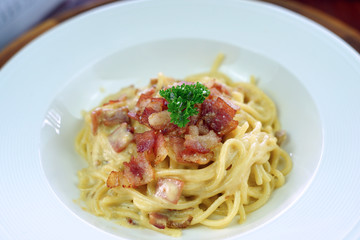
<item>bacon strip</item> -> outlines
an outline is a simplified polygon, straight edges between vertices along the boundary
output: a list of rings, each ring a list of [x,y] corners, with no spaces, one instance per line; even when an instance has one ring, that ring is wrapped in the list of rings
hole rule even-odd
[[[150,88],[150,89],[146,91],[141,94],[138,101],[136,105],[139,109],[142,112],[147,105],[151,100],[152,96],[155,92],[155,88]]]
[[[215,100],[216,100],[217,97],[224,96],[228,97],[231,95],[229,87],[228,87],[224,84],[214,81],[216,80],[212,80],[206,83],[205,82],[205,86],[210,90],[210,94],[208,98],[208,99]]]
[[[125,123],[130,123],[130,120],[128,116],[127,115],[128,111],[129,111],[127,107],[120,107],[122,108],[114,109],[103,109],[102,114],[102,123],[106,126],[113,126],[122,123],[127,122]]]
[[[181,222],[171,221],[171,220],[167,222],[167,227],[173,229],[182,229],[186,228],[190,225],[193,218],[192,216],[189,216],[188,219],[183,222]]]
[[[181,153],[183,152],[184,148],[184,142],[185,142],[184,138],[175,136],[170,136],[167,145],[168,148],[171,148],[175,155],[178,162],[182,162],[182,157]]]
[[[155,130],[161,130],[166,128],[170,122],[171,121],[170,112],[169,112],[166,110],[164,110],[164,111],[152,113],[148,118],[148,122],[151,128]]]
[[[135,133],[135,140],[137,147],[137,151],[139,152],[143,152],[147,151],[152,150],[152,149],[154,145],[156,136],[154,131],[152,130],[147,131],[142,133]]]
[[[181,222],[170,220],[169,219],[167,215],[157,212],[153,212],[149,213],[149,223],[160,229],[164,229],[165,227],[173,229],[183,229],[189,226],[190,225],[193,218],[192,216],[189,216],[188,219],[183,222]]]
[[[176,205],[180,197],[184,186],[184,182],[181,180],[173,178],[160,178],[157,183],[156,188],[155,196],[166,200]]]
[[[139,186],[144,185],[150,182],[154,179],[155,174],[153,169],[150,164],[146,159],[143,154],[139,154],[137,158],[132,157],[129,162],[124,162],[124,169],[121,171],[112,171],[109,175],[107,181],[107,186],[110,188],[121,186],[125,188],[135,188]]]
[[[139,99],[136,105],[137,107],[137,111],[133,112],[129,112],[128,115],[131,118],[151,128],[151,126],[149,123],[149,118],[152,114],[160,112],[167,109],[167,101],[163,98],[155,98],[151,97],[153,93],[150,90],[150,93],[146,93],[141,94]]]
[[[157,164],[161,162],[167,157],[168,153],[168,151],[166,147],[166,142],[164,137],[163,134],[159,133],[158,132],[154,146],[154,151],[155,155],[154,164]]]
[[[107,187],[112,188],[120,186],[121,182],[120,184],[120,177],[121,173],[117,171],[112,171],[109,175],[107,179]]]
[[[129,181],[124,177],[123,172],[124,171],[112,171],[109,175],[106,183],[108,188],[113,188],[121,186],[124,187],[129,187],[130,185]]]
[[[210,152],[210,150],[217,146],[218,142],[219,144],[221,140],[221,138],[217,136],[215,132],[211,130],[206,135],[200,136],[199,135],[199,130],[197,126],[190,126],[189,129],[189,134],[186,134],[185,137],[184,147],[189,150],[199,153],[206,153]]]
[[[165,215],[161,214],[157,212],[153,212],[149,213],[149,223],[156,227],[160,229],[164,229],[166,226],[168,221],[168,217]]]
[[[127,107],[122,107],[115,109],[108,109],[99,107],[92,111],[91,115],[92,129],[94,135],[98,134],[97,133],[98,128],[100,124],[104,124],[106,126],[114,126],[125,122],[130,124],[130,120],[128,116],[128,111],[129,111]]]
[[[191,150],[193,149],[185,148],[184,143],[185,142],[184,138],[180,137],[170,136],[169,139],[169,146],[173,151],[175,154],[177,162],[187,164],[192,163],[201,164],[199,165],[206,164],[211,160],[213,159],[214,154],[212,151],[198,152],[198,148],[197,151]]]
[[[220,96],[215,100],[209,100],[207,99],[203,102],[201,112],[202,118],[207,126],[220,136],[222,136],[236,128],[238,122],[232,119],[235,115],[237,110],[228,105]]]
[[[154,179],[155,174],[153,169],[150,164],[145,157],[144,154],[139,154],[137,158],[132,157],[130,161],[131,162],[124,162],[124,171],[123,173],[129,184],[127,187],[129,187],[133,188],[139,186],[144,185],[150,182]]]
[[[207,153],[199,153],[191,150],[185,149],[182,153],[182,157],[180,161],[178,162],[183,163],[195,163],[201,165],[207,164],[208,163],[214,158],[214,154],[212,151]]]
[[[93,135],[96,135],[97,133],[98,127],[100,122],[99,119],[101,115],[102,111],[101,108],[97,108],[91,112],[92,131]]]
[[[113,149],[118,153],[122,151],[127,147],[129,143],[133,141],[133,134],[129,131],[128,124],[126,123],[122,123],[119,127],[114,130],[108,137],[109,142]]]

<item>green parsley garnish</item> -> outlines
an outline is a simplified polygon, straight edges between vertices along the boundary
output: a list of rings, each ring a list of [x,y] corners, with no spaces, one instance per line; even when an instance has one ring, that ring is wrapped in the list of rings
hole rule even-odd
[[[205,98],[209,96],[210,92],[203,84],[198,82],[195,84],[188,85],[184,84],[177,86],[164,90],[160,90],[159,94],[167,100],[168,104],[168,110],[171,114],[171,122],[177,125],[182,128],[191,120],[187,119],[191,116],[198,114],[198,110],[194,104],[200,104],[204,102]]]

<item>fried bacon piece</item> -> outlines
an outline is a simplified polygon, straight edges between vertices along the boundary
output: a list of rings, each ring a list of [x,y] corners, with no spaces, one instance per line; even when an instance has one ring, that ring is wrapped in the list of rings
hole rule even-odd
[[[101,108],[96,108],[95,110],[91,112],[91,116],[92,130],[93,135],[96,135],[97,133],[98,127],[100,123],[100,117],[102,112]]]
[[[184,144],[185,140],[183,137],[170,136],[169,139],[169,146],[173,151],[176,157],[177,162],[187,164],[191,163],[195,163],[201,165],[206,164],[213,159],[214,153],[211,151],[205,151],[199,152],[198,150],[194,151],[193,149],[185,148]]]
[[[188,227],[190,225],[193,218],[192,216],[189,216],[188,219],[183,222],[172,221],[168,221],[167,223],[167,227],[169,228],[176,229],[184,229]]]
[[[155,174],[153,169],[151,165],[144,155],[145,154],[138,154],[137,158],[132,157],[130,161],[131,162],[124,162],[124,176],[128,181],[130,183],[128,187],[132,187],[133,188],[139,186],[144,185],[150,182],[154,179]]]
[[[135,136],[135,140],[137,147],[137,152],[140,153],[144,153],[144,155],[148,161],[152,162],[155,164],[157,164],[164,160],[168,154],[168,152],[166,146],[166,142],[164,136],[160,133],[156,134],[154,130],[150,130],[143,133],[136,133]]]
[[[210,94],[208,98],[209,99],[215,100],[217,97],[222,96],[230,96],[230,89],[225,85],[221,83],[216,82],[215,80],[212,80],[208,82],[204,85],[210,90]]]
[[[166,147],[166,142],[164,137],[163,134],[159,133],[156,136],[156,140],[154,146],[154,151],[155,157],[154,161],[153,161],[155,165],[161,162],[167,157],[168,153],[168,151]]]
[[[177,136],[171,136],[170,135],[169,140],[167,143],[167,147],[170,148],[171,148],[175,155],[178,162],[182,162],[182,156],[181,154],[184,150],[184,142],[185,142],[184,138]]]
[[[148,118],[148,122],[151,128],[155,130],[161,130],[166,128],[169,124],[171,120],[170,114],[171,113],[166,110],[164,110],[164,111],[152,113]]]
[[[111,188],[120,187],[118,186],[126,187],[130,185],[129,181],[124,177],[123,172],[124,171],[112,171],[109,175],[106,182],[107,186],[107,187]]]
[[[182,157],[180,161],[178,162],[183,163],[195,163],[201,165],[203,165],[209,163],[214,157],[214,153],[211,151],[207,153],[199,153],[191,150],[185,149],[182,153]]]
[[[149,123],[149,117],[154,113],[162,112],[163,111],[167,109],[167,101],[163,98],[154,98],[147,95],[142,94],[139,99],[136,106],[138,110],[135,112],[129,112],[128,115],[131,118],[151,128],[151,126]]]
[[[160,229],[164,229],[166,226],[168,221],[168,217],[165,215],[161,214],[157,212],[153,212],[149,214],[149,223],[156,227]]]
[[[127,123],[123,122],[125,123],[121,123],[119,127],[114,130],[108,137],[109,142],[112,147],[114,150],[114,151],[118,153],[122,151],[127,147],[129,143],[133,141],[133,134],[131,133]]]
[[[122,107],[115,109],[108,109],[100,107],[91,112],[91,117],[93,134],[96,135],[97,131],[98,128],[100,124],[104,124],[106,126],[114,126],[118,124],[124,123],[130,123],[130,120],[128,116],[128,111],[129,111],[127,107]]]
[[[124,167],[123,171],[112,171],[109,175],[107,181],[107,187],[112,188],[120,186],[130,188],[134,188],[139,186],[144,185],[150,182],[154,179],[155,174],[153,169],[150,164],[146,159],[143,154],[139,154],[137,158],[132,157],[130,161],[124,163]]]
[[[137,148],[137,151],[141,153],[147,151],[152,151],[156,139],[156,135],[154,131],[152,130],[147,131],[142,133],[135,133],[135,140]]]
[[[139,114],[139,122],[150,127],[151,127],[149,124],[149,117],[154,113],[160,112],[164,110],[166,108],[165,105],[166,100],[163,98],[151,98],[149,103],[146,106],[141,114]]]
[[[147,131],[142,133],[135,133],[135,142],[137,147],[137,151],[138,153],[142,153],[149,162],[151,162],[155,159],[154,146],[156,139],[156,135],[154,131],[152,130]]]
[[[230,132],[235,129],[238,124],[238,121],[232,119],[235,115],[237,110],[233,108],[228,104],[220,97],[215,100],[211,100],[207,99],[203,102],[201,110],[201,115],[204,122],[209,128],[213,130],[220,136],[222,136]]]
[[[193,218],[192,216],[189,216],[188,219],[183,222],[181,222],[169,220],[169,217],[164,214],[156,212],[153,212],[149,214],[149,223],[160,229],[164,229],[165,227],[175,229],[182,229],[186,228],[190,225]]]
[[[200,136],[199,135],[199,129],[198,127],[193,125],[194,126],[189,126],[189,134],[186,134],[185,137],[184,147],[189,150],[199,153],[206,153],[210,152],[210,150],[217,146],[220,142],[221,138],[217,136],[215,132],[213,130],[209,131],[206,135]]]
[[[152,97],[155,92],[155,88],[150,88],[150,89],[146,91],[141,94],[137,103],[136,106],[139,110],[141,112],[142,112],[151,100]]]
[[[122,107],[118,109],[104,109],[102,113],[103,114],[102,119],[102,123],[106,126],[113,126],[124,122],[129,123],[130,121],[129,117],[127,115],[128,111],[129,111],[127,107]]]
[[[180,197],[184,186],[184,182],[181,180],[173,178],[159,178],[157,182],[155,196],[166,200],[176,205]]]
[[[209,133],[210,129],[209,128],[204,122],[204,120],[200,119],[202,120],[200,120],[196,123],[196,127],[197,126],[199,130],[199,134],[201,135],[205,135]]]

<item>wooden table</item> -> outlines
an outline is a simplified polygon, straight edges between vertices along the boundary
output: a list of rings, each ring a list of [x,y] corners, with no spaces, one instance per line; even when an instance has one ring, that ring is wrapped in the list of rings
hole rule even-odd
[[[272,3],[289,9],[313,20],[324,26],[339,36],[360,53],[360,32],[356,29],[346,24],[340,20],[328,14],[313,7],[294,0],[263,0],[266,2]],[[38,36],[60,23],[78,14],[99,6],[117,1],[119,0],[91,0],[87,1],[82,1],[86,3],[80,6],[52,15],[35,27],[21,36],[10,44],[0,52],[0,68],[18,51],[28,43]],[[328,0],[325,4],[330,4]]]

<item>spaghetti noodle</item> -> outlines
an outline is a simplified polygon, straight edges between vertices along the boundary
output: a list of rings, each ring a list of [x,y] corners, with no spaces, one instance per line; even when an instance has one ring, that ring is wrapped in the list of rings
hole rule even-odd
[[[210,72],[191,76],[180,82],[160,74],[157,79],[152,79],[150,85],[147,89],[140,90],[134,87],[128,87],[105,99],[102,104],[84,115],[85,125],[76,138],[76,149],[87,161],[90,166],[78,172],[81,197],[86,206],[86,210],[96,215],[114,220],[125,226],[140,226],[173,236],[181,236],[181,229],[199,224],[214,228],[225,228],[235,219],[239,223],[245,222],[247,214],[258,209],[266,203],[274,190],[285,183],[285,176],[291,171],[292,162],[289,156],[280,146],[286,135],[280,128],[274,103],[257,87],[253,79],[249,83],[233,81],[218,71],[222,59],[221,55],[216,61]],[[190,118],[190,122],[184,128],[180,128],[170,122],[169,114],[166,110],[166,101],[158,95],[159,90],[184,83],[190,84],[198,81],[209,88],[211,94],[199,107],[199,114]]]

